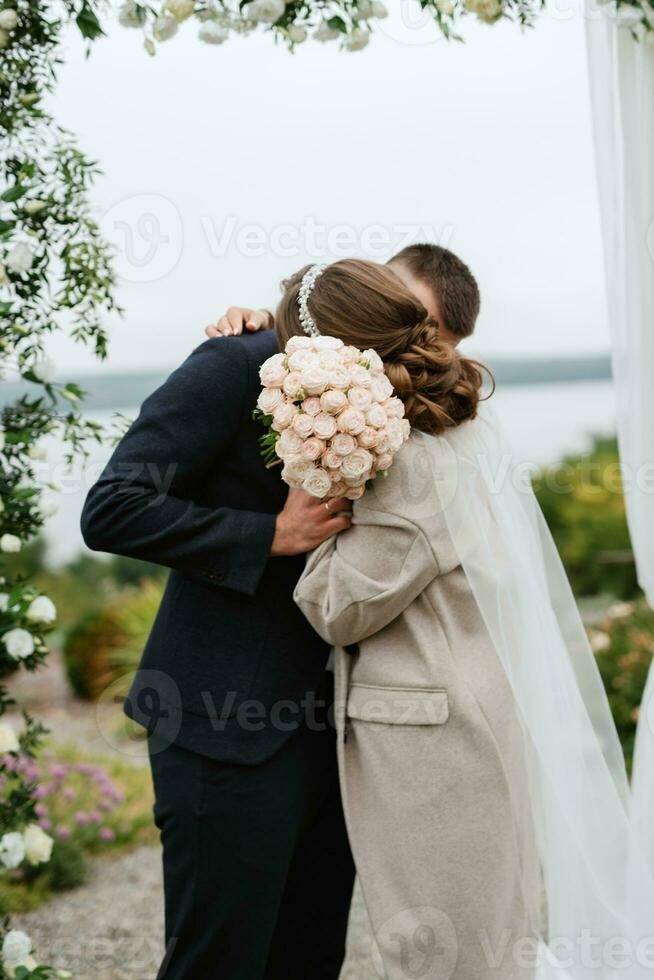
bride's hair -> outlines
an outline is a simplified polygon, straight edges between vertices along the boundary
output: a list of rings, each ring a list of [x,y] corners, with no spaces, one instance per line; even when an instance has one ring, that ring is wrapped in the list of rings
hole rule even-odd
[[[328,265],[317,279],[308,299],[309,311],[321,333],[339,338],[346,344],[364,350],[370,348],[375,349],[384,362],[386,372],[398,396],[404,403],[407,417],[412,426],[427,433],[438,434],[476,416],[483,380],[484,366],[460,355],[453,346],[440,339],[438,322],[428,315],[425,308],[390,268],[369,261],[349,259]],[[299,316],[298,295],[302,278],[310,266],[306,266],[282,283],[283,295],[275,315],[277,338],[282,351],[291,336],[304,334]]]

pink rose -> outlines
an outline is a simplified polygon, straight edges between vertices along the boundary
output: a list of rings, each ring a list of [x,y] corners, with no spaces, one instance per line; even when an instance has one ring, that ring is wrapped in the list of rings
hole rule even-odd
[[[352,382],[351,381],[350,371],[342,367],[338,367],[329,371],[328,376],[330,388],[341,390],[345,390],[349,388]]]
[[[322,465],[331,469],[337,469],[340,471],[341,462],[343,457],[334,451],[331,447],[327,449],[322,458]]]
[[[298,412],[298,408],[292,403],[283,400],[275,409],[273,413],[273,419],[272,428],[276,431],[280,432],[289,426]]]
[[[302,410],[307,414],[313,417],[319,414],[321,410],[321,405],[319,397],[306,397],[302,403]]]
[[[288,359],[288,365],[291,371],[304,372],[310,368],[319,366],[319,362],[317,354],[311,350],[300,349],[292,353]]]
[[[366,449],[371,449],[376,446],[378,435],[378,431],[367,425],[357,436],[357,440],[360,446]]]
[[[370,370],[373,374],[383,372],[384,368],[383,362],[381,358],[374,349],[368,349],[363,351],[361,356],[363,360],[367,362]]]
[[[283,385],[283,390],[289,397],[294,398],[298,395],[302,387],[302,374],[298,371],[291,371],[284,380]]]
[[[370,406],[372,399],[369,389],[361,386],[357,386],[350,389],[347,396],[351,406],[357,410],[364,411]]]
[[[317,350],[322,352],[327,351],[339,351],[345,347],[343,341],[335,337],[327,335],[322,335],[313,339],[312,347]]]
[[[365,419],[368,425],[377,429],[386,428],[388,419],[384,410],[380,404],[373,404],[367,411]]]
[[[313,430],[315,435],[319,438],[325,440],[329,439],[337,432],[337,423],[333,416],[322,412],[313,418]]]
[[[281,435],[276,444],[276,452],[279,458],[284,459],[290,455],[298,454],[302,451],[303,441],[291,428],[287,428],[282,431]]]
[[[281,352],[267,359],[261,366],[259,374],[262,385],[266,387],[281,387],[288,373],[285,365],[286,355]]]
[[[330,389],[323,393],[320,400],[322,411],[331,415],[335,415],[348,405],[348,399],[343,390],[338,390]]]
[[[393,456],[390,454],[382,454],[377,456],[376,462],[376,466],[378,470],[383,471],[387,470],[391,465],[393,461]]]
[[[305,480],[303,484],[303,489],[308,493],[315,497],[322,499],[332,492],[332,482],[330,476],[318,466]]]
[[[334,497],[343,497],[349,488],[344,481],[339,479],[332,482],[332,486],[331,488],[330,495]]]
[[[378,438],[375,447],[375,451],[379,454],[384,454],[388,452],[390,448],[390,438],[386,429],[378,430]]]
[[[260,394],[257,403],[258,408],[266,415],[272,415],[274,410],[283,398],[283,394],[280,388],[264,388]]]
[[[281,476],[284,481],[290,486],[294,488],[301,488],[307,476],[313,471],[314,467],[312,462],[301,457],[293,456],[285,461]]]
[[[366,476],[372,468],[374,460],[373,455],[365,449],[358,448],[344,458],[341,467],[341,471],[343,478],[347,481],[361,478]]]
[[[304,458],[308,460],[315,461],[321,456],[325,449],[325,443],[321,440],[315,437],[311,437],[302,444],[301,453]]]
[[[296,335],[289,339],[286,345],[286,354],[289,355],[301,349],[311,349],[313,346],[313,339],[304,335]]]
[[[301,375],[302,379],[302,388],[306,391],[308,395],[321,395],[325,390],[328,384],[329,377],[326,371],[318,365],[303,370]]]
[[[345,346],[341,353],[341,358],[342,362],[349,365],[358,363],[362,356],[361,351],[357,348],[353,346]]]
[[[350,407],[341,412],[337,418],[337,426],[340,431],[354,435],[362,432],[366,425],[366,417],[362,412]]]
[[[350,369],[351,381],[352,385],[366,387],[370,386],[373,380],[372,376],[366,368],[359,364],[355,364]]]
[[[344,492],[343,496],[347,499],[354,501],[361,498],[365,491],[365,486],[358,486],[356,487],[350,487]]]
[[[306,439],[314,434],[314,430],[313,421],[311,417],[305,413],[298,413],[292,421],[292,428],[302,439]]]
[[[390,450],[394,453],[398,451],[404,443],[405,439],[403,428],[401,424],[401,419],[393,418],[388,421],[387,429],[390,445]]]
[[[345,457],[355,450],[356,446],[355,439],[351,435],[344,433],[337,433],[333,438],[331,444],[331,448],[338,456]]]

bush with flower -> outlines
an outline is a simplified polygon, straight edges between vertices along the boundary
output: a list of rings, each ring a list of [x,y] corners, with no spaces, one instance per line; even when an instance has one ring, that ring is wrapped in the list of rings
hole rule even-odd
[[[393,387],[385,373],[382,360],[374,350],[361,351],[331,336],[294,336],[288,341],[285,351],[268,358],[259,369],[263,389],[258,399],[255,416],[262,420],[267,430],[260,440],[264,458],[269,465],[283,461],[282,478],[291,488],[301,488],[317,498],[345,497],[354,501],[362,496],[367,482],[387,471],[410,432],[402,401],[393,395]]]

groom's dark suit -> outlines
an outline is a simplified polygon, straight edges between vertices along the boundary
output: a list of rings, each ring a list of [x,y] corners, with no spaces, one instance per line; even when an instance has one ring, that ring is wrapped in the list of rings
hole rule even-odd
[[[310,980],[335,980],[339,972],[353,872],[338,793],[334,733],[312,701],[314,692],[325,687],[326,646],[296,608],[291,594],[304,564],[304,557],[270,557],[276,515],[287,495],[277,469],[266,470],[259,453],[260,426],[251,419],[260,385],[258,366],[277,349],[272,333],[251,336],[211,340],[201,346],[147,401],[88,497],[82,517],[83,538],[92,549],[148,560],[172,568],[161,606],[124,708],[128,715],[148,728],[156,799],[155,814],[164,845],[168,960],[161,977],[227,980]]]

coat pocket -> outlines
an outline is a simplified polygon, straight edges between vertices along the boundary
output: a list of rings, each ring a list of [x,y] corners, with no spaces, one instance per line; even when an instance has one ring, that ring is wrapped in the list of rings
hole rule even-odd
[[[387,687],[358,684],[353,684],[349,690],[346,713],[349,719],[371,723],[416,726],[431,726],[445,724],[449,717],[449,705],[447,691],[439,688]]]

